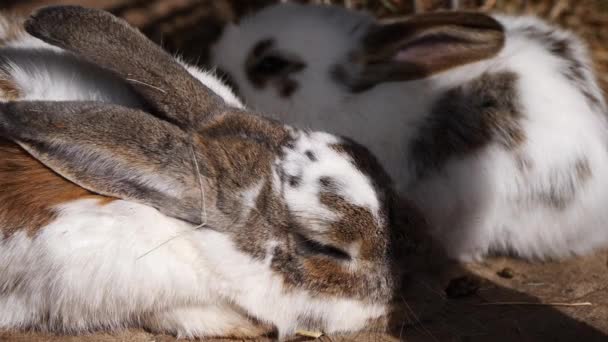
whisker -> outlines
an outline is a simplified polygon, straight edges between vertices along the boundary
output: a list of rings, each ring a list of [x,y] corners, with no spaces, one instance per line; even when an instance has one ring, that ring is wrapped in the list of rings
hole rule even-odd
[[[197,178],[199,186],[201,203],[201,224],[193,228],[197,230],[206,226],[208,217],[207,214],[205,193],[203,185],[202,177],[201,177],[199,164],[195,153],[193,145],[190,145],[190,149],[194,166],[195,166],[195,174]]]
[[[190,145],[190,150],[195,170],[195,175],[198,181],[200,193],[201,213],[201,221],[202,223],[194,227],[192,231],[184,231],[168,239],[136,258],[136,261],[146,256],[170,242],[186,233],[201,229],[202,228],[207,226],[207,220],[208,218],[206,206],[206,199],[203,184],[202,178],[200,173],[200,169],[193,145]]]
[[[180,233],[179,233],[163,242],[146,252],[138,257],[137,257],[135,261],[137,261],[153,252],[158,249],[177,238],[187,233],[192,232],[187,230]]]
[[[167,92],[164,90],[160,88],[153,85],[149,84],[145,82],[130,78],[125,78],[127,81],[140,84],[147,86],[151,88],[159,91],[166,94]]]
[[[405,299],[401,294],[400,296],[407,309],[412,315],[415,320],[417,326],[418,324],[423,331],[423,332],[433,339],[434,341],[439,342],[439,341],[422,323],[419,318],[414,311],[409,305]]]
[[[440,298],[444,300],[446,299],[446,297],[443,293],[438,290],[434,289],[429,283],[422,279],[412,279],[415,281],[424,286],[426,289],[435,294]]]

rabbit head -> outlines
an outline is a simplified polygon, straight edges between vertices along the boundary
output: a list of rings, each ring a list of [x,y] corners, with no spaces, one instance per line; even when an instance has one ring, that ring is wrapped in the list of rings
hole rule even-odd
[[[319,329],[328,332],[364,330],[375,322],[380,324],[388,313],[393,292],[398,286],[403,247],[398,247],[403,231],[396,221],[411,223],[416,211],[396,212],[397,202],[390,179],[370,152],[353,141],[324,133],[298,130],[266,119],[230,105],[191,75],[182,65],[124,22],[102,11],[67,6],[45,8],[34,14],[26,23],[26,29],[32,35],[108,69],[127,81],[147,105],[146,111],[97,102],[17,102],[0,104],[0,135],[17,143],[34,157],[58,174],[83,188],[102,195],[141,203],[155,208],[166,215],[200,227],[218,241],[213,251],[201,251],[223,279],[221,295],[257,319],[274,324],[281,334],[290,334],[297,328]]]
[[[228,24],[217,43],[212,48],[211,63],[219,68],[232,81],[235,89],[251,107],[261,109],[289,122],[299,120],[290,116],[290,110],[301,102],[313,107],[299,109],[301,117],[312,116],[325,109],[336,108],[352,97],[383,83],[422,79],[452,68],[495,56],[503,46],[504,38],[502,26],[491,17],[477,13],[455,12],[441,12],[416,15],[399,22],[387,23],[378,22],[371,15],[334,6],[321,6],[288,3],[271,6],[241,20],[238,25]]]

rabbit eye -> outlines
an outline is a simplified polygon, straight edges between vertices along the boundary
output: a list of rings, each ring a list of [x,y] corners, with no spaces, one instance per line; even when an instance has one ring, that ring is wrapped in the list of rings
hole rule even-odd
[[[259,73],[268,75],[279,74],[286,70],[289,66],[290,62],[283,58],[276,56],[267,56],[263,58],[256,64],[255,69]]]
[[[319,242],[312,240],[300,234],[295,234],[296,245],[299,253],[303,255],[323,255],[334,259],[345,260],[351,260],[351,256],[347,253],[339,248],[328,245],[323,244]]]

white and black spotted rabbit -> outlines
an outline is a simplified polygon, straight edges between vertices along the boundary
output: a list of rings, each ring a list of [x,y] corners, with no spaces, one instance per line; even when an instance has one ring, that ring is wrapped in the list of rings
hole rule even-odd
[[[333,333],[382,328],[388,316],[393,292],[399,285],[400,246],[390,179],[364,147],[329,134],[298,130],[248,113],[225,86],[211,75],[182,65],[121,20],[105,12],[75,7],[50,7],[39,11],[25,23],[29,36],[15,19],[0,18],[4,46],[0,47],[0,275],[0,329],[32,329],[73,333],[139,327],[183,337],[222,336],[254,337],[268,333],[267,325],[284,338],[299,328]]]
[[[387,168],[402,194],[416,202],[430,222],[434,236],[441,240],[451,256],[465,260],[478,259],[490,253],[509,253],[528,258],[560,258],[589,252],[608,243],[608,137],[605,102],[596,82],[585,45],[575,35],[531,17],[514,17],[462,12],[441,12],[415,15],[398,22],[382,23],[365,14],[334,7],[283,4],[267,8],[227,28],[213,50],[213,62],[227,73],[248,105],[289,123],[353,137],[371,149]]]

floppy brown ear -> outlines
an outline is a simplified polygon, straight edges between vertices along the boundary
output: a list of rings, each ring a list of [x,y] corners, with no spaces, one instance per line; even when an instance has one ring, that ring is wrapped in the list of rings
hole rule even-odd
[[[387,24],[375,24],[363,38],[360,48],[352,54],[353,70],[338,70],[338,76],[354,90],[363,90],[382,82],[403,81],[424,78],[452,68],[493,57],[503,48],[505,39],[503,26],[490,16],[479,13],[455,12],[439,12],[417,15],[403,21]]]
[[[14,102],[0,105],[0,136],[6,137],[18,143],[33,156],[60,175],[82,187],[100,194],[140,202],[154,207],[168,215],[197,224],[201,222],[199,188],[193,165],[192,151],[188,135],[175,126],[143,112],[114,105],[89,102]],[[200,163],[204,162],[199,154]]]
[[[52,6],[38,10],[24,23],[27,32],[49,43],[74,52],[105,68],[112,70],[128,81],[144,99],[168,119],[184,128],[190,129],[215,113],[223,102],[220,97],[197,80],[171,56],[127,23],[105,11],[74,6]]]

